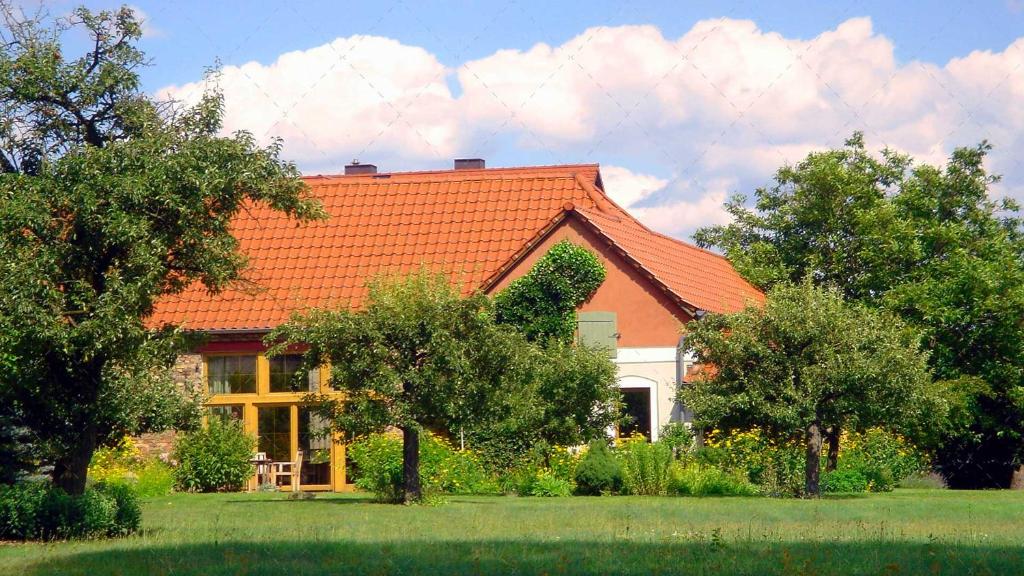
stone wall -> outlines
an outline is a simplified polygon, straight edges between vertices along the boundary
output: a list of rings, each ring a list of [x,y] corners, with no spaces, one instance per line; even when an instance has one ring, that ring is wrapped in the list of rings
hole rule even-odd
[[[172,369],[172,378],[183,390],[198,390],[202,385],[202,355],[193,353],[179,355]],[[176,432],[172,430],[163,432],[143,435],[134,439],[136,444],[145,457],[157,457],[164,460],[168,460],[170,456],[176,436]]]

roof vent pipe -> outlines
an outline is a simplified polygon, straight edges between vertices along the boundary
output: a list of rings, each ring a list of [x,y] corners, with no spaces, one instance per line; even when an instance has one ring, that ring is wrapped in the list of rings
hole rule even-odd
[[[464,170],[485,169],[485,160],[480,158],[458,158],[454,160],[454,170]]]
[[[377,174],[377,167],[372,164],[362,164],[356,159],[354,159],[351,164],[346,165],[344,169],[344,175]]]

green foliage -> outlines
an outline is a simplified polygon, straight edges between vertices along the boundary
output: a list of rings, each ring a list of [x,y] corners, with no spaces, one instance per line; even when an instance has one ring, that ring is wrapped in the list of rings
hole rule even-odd
[[[17,20],[13,9],[4,11],[7,35],[0,49],[0,100],[5,116],[0,125],[0,294],[0,405],[11,404],[16,426],[29,429],[42,457],[53,463],[53,481],[75,494],[84,491],[87,467],[94,448],[115,443],[125,435],[174,427],[184,415],[196,413],[189,398],[172,385],[169,369],[182,340],[172,327],[152,330],[145,323],[159,297],[177,293],[196,282],[215,292],[240,278],[245,265],[229,226],[244,205],[261,204],[304,220],[323,215],[318,203],[309,196],[295,166],[280,159],[280,142],[261,147],[250,133],[221,134],[222,97],[211,91],[193,107],[156,101],[141,89],[139,74],[147,59],[136,47],[142,28],[128,7],[94,13],[81,7],[60,21]]]
[[[161,496],[170,493],[174,485],[174,472],[170,465],[156,458],[145,458],[130,437],[124,437],[117,445],[96,449],[88,469],[88,480],[92,483],[122,483],[131,485],[137,495],[141,497]]]
[[[572,482],[560,477],[552,471],[542,469],[535,478],[528,495],[542,497],[567,497],[572,495],[574,488]]]
[[[582,495],[593,495],[612,494],[618,492],[622,486],[622,466],[613,454],[605,440],[592,440],[586,452],[579,461],[575,471],[576,493]]]
[[[869,487],[869,481],[861,471],[856,469],[838,469],[826,472],[822,475],[821,486],[823,492],[828,493],[859,493],[866,492]]]
[[[95,491],[108,497],[113,500],[116,511],[107,533],[112,536],[124,536],[137,532],[141,524],[141,507],[139,501],[140,494],[129,484],[112,482],[114,483],[101,483],[94,486]]]
[[[717,466],[695,462],[674,462],[670,470],[670,478],[668,488],[670,494],[685,496],[753,496],[758,494],[758,489],[741,473],[727,471]]]
[[[1007,486],[1012,469],[1024,462],[1024,325],[1024,230],[1018,204],[1010,198],[997,199],[991,185],[999,180],[983,167],[990,145],[956,149],[943,167],[912,163],[910,158],[888,150],[879,158],[869,154],[859,133],[843,149],[812,153],[795,166],[779,169],[772,187],[757,190],[755,206],[750,208],[742,197],[733,198],[725,206],[733,217],[731,224],[701,229],[695,236],[701,245],[722,248],[743,276],[763,288],[812,277],[816,283],[838,287],[847,299],[891,311],[921,332],[935,378],[951,382],[957,418],[939,439],[938,464],[954,485],[964,487]]]
[[[564,240],[556,244],[540,258],[527,274],[513,281],[502,291],[495,296],[495,309],[498,322],[515,326],[532,341],[546,342],[551,339],[567,343],[571,342],[576,328],[576,310],[585,302],[590,299],[606,278],[606,272],[599,258],[587,249]]]
[[[178,463],[174,471],[176,488],[183,491],[198,492],[235,491],[242,488],[255,471],[250,461],[253,457],[256,446],[256,439],[244,431],[240,422],[211,419],[206,427],[177,437],[172,457]]]
[[[494,494],[500,491],[497,482],[488,472],[474,452],[454,449],[447,441],[433,434],[422,434],[420,446],[420,472],[424,489],[428,495],[447,494]],[[396,434],[376,433],[351,443],[346,452],[358,471],[355,481],[356,487],[371,492],[382,502],[398,502],[403,499],[402,438]]]
[[[492,418],[478,420],[465,430],[467,442],[482,453],[483,458],[495,471],[506,471],[517,466],[530,450],[538,446],[577,445],[605,436],[605,431],[618,420],[621,409],[621,394],[617,385],[617,367],[602,351],[552,341],[546,348],[535,352],[532,379],[522,383],[516,392],[502,396],[503,404],[492,406]]]
[[[696,452],[695,460],[700,463],[742,475],[759,488],[763,494],[775,497],[791,497],[803,494],[805,457],[804,448],[800,442],[791,440],[778,441],[771,439],[759,429],[727,432],[713,431],[706,436],[704,448]]]
[[[464,299],[443,274],[432,273],[424,268],[407,278],[382,277],[371,282],[364,310],[315,311],[295,318],[268,336],[268,342],[278,344],[270,352],[277,353],[295,342],[310,346],[305,359],[312,365],[331,364],[330,386],[344,393],[344,402],[326,394],[312,395],[306,399],[333,423],[335,428],[357,438],[394,426],[411,435],[424,428],[457,432],[462,428],[471,429],[477,422],[497,420],[503,407],[516,405],[507,398],[520,398],[534,388],[538,351],[513,329],[495,324],[489,299],[479,292]],[[404,479],[407,499],[419,499],[419,474]]]
[[[890,491],[895,487],[895,483],[909,477],[929,470],[929,457],[906,439],[874,427],[862,433],[851,433],[845,438],[838,459],[838,470],[857,470],[869,481],[872,492]]]
[[[621,442],[617,448],[616,454],[622,464],[623,492],[627,494],[653,496],[665,495],[668,489],[672,459],[671,449],[664,444],[648,442],[640,436],[627,439]]]
[[[69,495],[59,488],[48,483],[36,482],[25,482],[0,487],[0,539],[39,540],[90,538],[126,535],[137,531],[142,516],[137,498],[131,488],[125,485],[102,485],[88,490],[81,495]]]
[[[682,455],[690,451],[693,447],[694,438],[693,433],[688,424],[681,422],[671,422],[662,427],[659,434],[659,442],[669,447],[672,452],[674,458],[678,458]]]
[[[807,448],[806,490],[811,496],[817,494],[816,476],[823,432],[829,429],[861,430],[880,425],[902,433],[917,433],[944,425],[950,406],[943,386],[933,383],[927,367],[927,356],[918,349],[918,335],[894,317],[857,304],[847,304],[836,290],[818,287],[806,281],[796,285],[781,284],[770,290],[763,308],[751,306],[737,314],[711,315],[689,326],[688,344],[695,350],[699,362],[717,367],[702,378],[680,389],[680,398],[694,411],[702,427],[745,430],[757,427],[768,437],[780,443],[800,438]]]

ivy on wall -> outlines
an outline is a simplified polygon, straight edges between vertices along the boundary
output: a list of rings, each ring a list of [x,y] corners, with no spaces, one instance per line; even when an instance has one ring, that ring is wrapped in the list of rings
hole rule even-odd
[[[576,326],[576,309],[590,299],[606,278],[606,270],[596,255],[585,248],[563,239],[551,248],[533,267],[527,274],[510,283],[507,288],[496,295],[494,300],[496,317],[498,322],[517,326],[530,341],[546,341],[552,338],[567,343],[572,341]]]

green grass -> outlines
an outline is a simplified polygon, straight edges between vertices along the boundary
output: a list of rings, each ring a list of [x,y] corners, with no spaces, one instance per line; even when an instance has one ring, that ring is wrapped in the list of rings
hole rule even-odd
[[[654,498],[624,497],[541,499],[506,497],[454,497],[439,507],[407,507],[377,504],[351,496],[325,495],[309,501],[293,501],[269,494],[176,495],[146,500],[142,535],[109,541],[0,545],[0,574],[248,575],[355,574],[1015,574],[1024,571],[1024,493],[901,490],[896,493],[809,501],[750,498]]]

